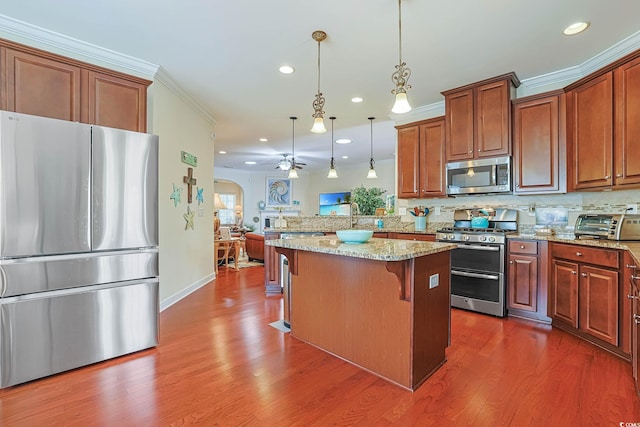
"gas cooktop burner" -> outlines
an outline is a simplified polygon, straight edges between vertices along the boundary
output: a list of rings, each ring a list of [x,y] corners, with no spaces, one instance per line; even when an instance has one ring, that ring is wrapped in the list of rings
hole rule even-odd
[[[460,227],[445,227],[437,231],[440,232],[451,232],[472,233],[477,234],[496,233],[507,234],[517,232],[514,230],[510,230],[495,228],[482,228]]]

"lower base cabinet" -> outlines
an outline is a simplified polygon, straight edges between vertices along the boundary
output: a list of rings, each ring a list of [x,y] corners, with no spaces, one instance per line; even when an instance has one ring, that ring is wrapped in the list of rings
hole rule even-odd
[[[631,340],[630,344],[631,350],[631,357],[633,369],[633,376],[638,394],[640,397],[640,270],[631,256],[626,253],[624,260],[625,267],[624,274],[624,281],[627,288],[627,297],[629,304],[629,314],[631,334]]]
[[[539,260],[547,258],[548,246],[547,241],[523,240],[508,240],[507,290],[507,307],[508,315],[550,323],[551,321],[547,314],[547,263]]]
[[[549,312],[553,325],[565,330],[628,359],[630,355],[626,337],[629,332],[628,324],[623,317],[624,306],[626,297],[621,291],[620,268],[620,251],[614,250],[588,247],[576,245],[552,243],[551,278],[549,305]]]

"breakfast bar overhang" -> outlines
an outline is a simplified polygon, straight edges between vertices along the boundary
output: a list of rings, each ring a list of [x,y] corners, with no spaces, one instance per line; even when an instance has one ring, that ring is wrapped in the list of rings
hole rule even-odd
[[[376,238],[362,244],[344,243],[333,236],[284,240],[271,240],[266,243],[288,258],[291,277],[291,335],[403,387],[413,391],[445,362],[445,351],[449,341],[450,319],[450,250],[457,246],[451,244]]]

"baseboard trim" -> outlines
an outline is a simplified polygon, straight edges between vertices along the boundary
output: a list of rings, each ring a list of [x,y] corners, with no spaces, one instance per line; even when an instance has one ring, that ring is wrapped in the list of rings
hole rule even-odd
[[[160,312],[164,311],[164,310],[173,305],[197,290],[215,279],[215,272],[209,275],[188,286],[182,290],[160,302]]]

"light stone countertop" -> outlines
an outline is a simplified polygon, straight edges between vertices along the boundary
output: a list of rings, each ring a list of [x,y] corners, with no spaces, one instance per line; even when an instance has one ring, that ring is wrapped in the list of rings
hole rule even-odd
[[[337,255],[383,261],[400,261],[433,254],[454,249],[457,245],[446,243],[441,243],[374,238],[365,243],[344,243],[336,237],[331,236],[316,237],[289,239],[283,239],[265,240],[265,245],[285,248]]]
[[[620,250],[627,250],[632,255],[636,262],[636,265],[640,265],[640,241],[619,241],[595,239],[577,239],[572,235],[546,235],[524,234],[512,234],[507,236],[508,239],[535,240],[542,240],[551,242],[572,244]]]

